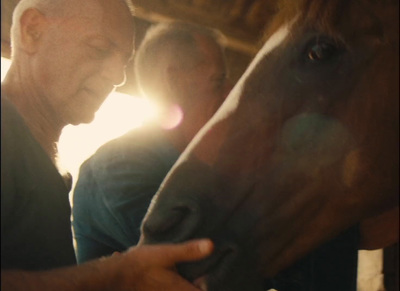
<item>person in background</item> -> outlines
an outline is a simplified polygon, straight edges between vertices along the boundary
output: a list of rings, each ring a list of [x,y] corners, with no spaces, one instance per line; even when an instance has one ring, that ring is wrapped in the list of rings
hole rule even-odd
[[[144,96],[159,104],[162,115],[156,122],[130,132],[105,144],[81,166],[73,197],[73,225],[78,263],[125,250],[139,241],[141,222],[153,197],[164,178],[184,149],[199,130],[217,110],[232,87],[227,79],[227,71],[222,43],[224,38],[219,32],[206,28],[181,22],[154,25],[148,30],[135,56],[135,72],[138,83]]]
[[[108,94],[125,80],[125,67],[132,54],[134,37],[132,7],[128,1],[118,0],[21,0],[14,11],[11,33],[12,43],[12,64],[1,87],[1,267],[1,290],[79,291],[102,290],[133,290],[137,291],[180,290],[194,291],[199,289],[178,275],[175,270],[175,265],[180,262],[202,259],[212,252],[213,245],[210,240],[202,240],[173,245],[161,245],[133,247],[123,253],[76,266],[70,219],[71,211],[68,198],[71,183],[68,178],[64,179],[57,167],[57,143],[64,125],[90,122]]]

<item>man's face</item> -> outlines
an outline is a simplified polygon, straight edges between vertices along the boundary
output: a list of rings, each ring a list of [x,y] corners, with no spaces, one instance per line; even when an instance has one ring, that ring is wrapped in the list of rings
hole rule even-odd
[[[193,135],[191,138],[196,134],[213,115],[225,99],[232,87],[227,78],[227,72],[223,54],[216,44],[201,38],[198,42],[200,50],[203,52],[204,57],[204,61],[197,66],[186,75],[186,98],[190,98],[189,104],[191,105],[186,108],[185,116],[186,122],[191,125]]]
[[[40,47],[34,59],[35,84],[39,89],[50,112],[64,124],[76,124],[89,122],[93,120],[94,114],[114,87],[121,84],[125,81],[125,67],[132,53],[134,32],[132,18],[128,10],[121,1],[109,0],[105,1],[93,0],[86,0],[81,2],[80,6],[73,16],[60,19],[54,18],[48,18],[49,24],[41,40]]]

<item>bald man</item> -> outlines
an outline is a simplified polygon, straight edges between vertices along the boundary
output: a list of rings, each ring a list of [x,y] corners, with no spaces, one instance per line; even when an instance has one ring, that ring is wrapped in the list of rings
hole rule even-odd
[[[182,261],[201,259],[212,251],[212,242],[204,240],[182,244],[132,248],[124,253],[76,266],[72,240],[68,194],[70,187],[68,176],[62,176],[57,166],[57,143],[64,125],[90,122],[107,95],[117,86],[125,81],[125,67],[132,55],[134,33],[131,6],[126,0],[21,0],[15,9],[11,34],[12,38],[12,64],[2,85],[1,106],[1,271],[1,290],[59,290],[185,290],[194,291],[198,289],[178,275],[174,270],[175,264]]]

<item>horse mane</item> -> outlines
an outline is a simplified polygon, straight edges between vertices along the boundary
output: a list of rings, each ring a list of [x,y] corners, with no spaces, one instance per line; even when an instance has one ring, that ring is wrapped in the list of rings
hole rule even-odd
[[[267,39],[279,27],[283,24],[288,22],[296,17],[303,19],[307,19],[309,23],[313,23],[313,26],[321,27],[328,31],[331,31],[332,26],[340,16],[342,12],[351,1],[345,0],[295,0],[297,1],[289,0],[278,0],[277,5],[277,11],[266,30],[263,39]]]
[[[281,25],[288,22],[296,17],[300,17],[300,20],[305,20],[316,28],[322,29],[334,36],[336,35],[335,29],[341,17],[351,3],[357,2],[359,6],[369,10],[369,13],[373,14],[374,7],[377,5],[385,5],[390,4],[398,6],[398,0],[330,0],[329,1],[323,0],[277,0],[277,11],[273,17],[265,31],[264,35],[262,39],[264,41],[270,37]]]

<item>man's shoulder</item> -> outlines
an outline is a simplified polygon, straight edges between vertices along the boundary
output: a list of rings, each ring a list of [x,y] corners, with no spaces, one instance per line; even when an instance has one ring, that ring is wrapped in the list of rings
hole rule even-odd
[[[130,153],[151,151],[154,148],[158,146],[158,144],[165,142],[161,135],[161,131],[153,127],[147,126],[145,127],[136,128],[119,137],[116,138],[106,143],[99,148],[95,154],[97,156],[105,156],[123,153]]]
[[[84,162],[83,166],[86,167],[88,166],[97,168],[106,166],[112,163],[130,163],[139,159],[144,160],[152,157],[158,150],[158,148],[164,146],[167,142],[163,135],[161,130],[152,126],[145,126],[140,128],[136,128],[130,131],[125,134],[110,141],[101,146],[91,157]]]
[[[137,128],[132,129],[125,134],[110,141],[105,144],[100,148],[111,148],[109,149],[118,148],[125,148],[129,150],[133,148],[139,148],[143,147],[146,148],[151,147],[155,144],[161,142],[163,134],[162,130],[154,126],[148,125]]]

